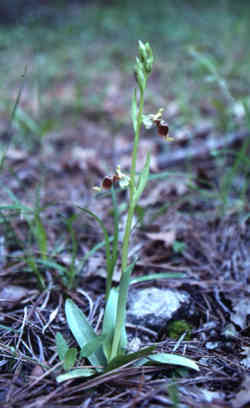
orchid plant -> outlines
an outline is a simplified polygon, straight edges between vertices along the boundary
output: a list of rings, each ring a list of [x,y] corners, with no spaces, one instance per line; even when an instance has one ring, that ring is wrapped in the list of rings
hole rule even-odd
[[[66,372],[57,377],[58,382],[78,377],[87,377],[97,374],[101,374],[136,361],[137,366],[153,362],[165,364],[179,365],[196,370],[200,370],[195,362],[185,357],[179,355],[163,353],[154,353],[155,345],[132,353],[128,353],[126,330],[126,307],[131,276],[136,261],[130,262],[129,255],[129,248],[131,237],[133,220],[138,202],[149,180],[150,164],[150,154],[148,153],[142,171],[138,174],[136,170],[138,148],[141,128],[143,123],[147,129],[156,126],[160,135],[169,140],[167,123],[162,119],[162,108],[156,114],[144,115],[144,96],[148,79],[152,71],[154,59],[150,44],[139,41],[138,52],[135,67],[136,87],[133,94],[131,108],[131,114],[134,133],[134,138],[130,174],[124,174],[118,165],[113,176],[104,178],[100,187],[94,187],[97,192],[111,188],[112,195],[114,220],[114,235],[110,237],[104,224],[100,218],[88,209],[81,209],[96,220],[104,233],[106,252],[107,271],[106,288],[106,301],[101,333],[97,334],[90,324],[86,316],[71,299],[67,299],[65,305],[66,320],[71,331],[80,348],[80,354],[74,346],[70,348],[60,332],[56,337],[56,344],[59,357],[63,364]],[[119,183],[121,188],[127,188],[129,192],[128,206],[125,230],[122,240],[121,259],[121,279],[118,287],[112,286],[113,275],[119,253],[118,247],[119,223],[119,216],[115,188],[115,183]],[[91,367],[77,365],[77,368],[73,369],[74,365],[84,358],[91,362]]]

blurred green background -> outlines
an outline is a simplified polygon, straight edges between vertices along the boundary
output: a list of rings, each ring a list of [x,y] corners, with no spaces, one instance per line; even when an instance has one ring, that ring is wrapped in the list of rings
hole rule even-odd
[[[9,2],[2,0],[1,5],[0,47],[1,51],[0,79],[1,83],[1,111],[15,88],[26,64],[28,68],[28,86],[31,94],[35,92],[40,99],[40,114],[47,108],[55,114],[60,110],[61,105],[67,104],[66,98],[57,99],[57,103],[48,103],[46,96],[47,92],[53,93],[54,87],[64,81],[72,88],[72,102],[75,108],[90,108],[101,107],[112,77],[118,81],[120,89],[126,94],[121,96],[125,104],[128,81],[132,82],[131,71],[136,53],[138,39],[151,42],[155,55],[157,67],[154,72],[152,98],[153,105],[160,91],[160,98],[171,100],[176,98],[180,101],[183,112],[191,121],[199,106],[201,99],[213,104],[213,98],[224,98],[217,94],[218,86],[211,78],[211,74],[206,65],[199,59],[199,55],[207,58],[227,84],[234,97],[243,97],[248,95],[250,75],[249,30],[250,3],[224,0],[216,1],[173,0],[135,1],[130,0],[118,1],[62,1],[50,2],[45,0],[35,1],[13,0]]]

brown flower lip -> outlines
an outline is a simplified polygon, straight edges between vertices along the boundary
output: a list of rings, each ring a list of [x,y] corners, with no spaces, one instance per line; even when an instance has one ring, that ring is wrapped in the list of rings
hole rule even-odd
[[[102,182],[102,188],[107,190],[111,189],[111,188],[113,184],[113,178],[109,176],[105,176]]]
[[[110,190],[118,181],[120,184],[121,188],[124,188],[128,186],[129,184],[129,176],[121,172],[120,167],[119,165],[118,165],[113,176],[105,176],[104,179],[103,179],[100,187],[98,186],[94,186],[93,188],[96,192],[100,192],[103,190]]]
[[[154,119],[154,121],[157,126],[158,130],[158,134],[161,136],[165,137],[167,136],[169,131],[169,127],[167,122],[163,120],[156,119],[155,121]]]
[[[116,173],[115,175],[111,177],[112,176],[105,176],[102,182],[102,189],[106,189],[107,190],[111,189],[111,188],[116,182],[120,180],[120,178]]]

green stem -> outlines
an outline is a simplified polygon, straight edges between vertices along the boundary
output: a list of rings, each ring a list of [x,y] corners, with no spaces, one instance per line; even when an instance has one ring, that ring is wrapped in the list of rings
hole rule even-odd
[[[136,189],[136,169],[137,153],[139,141],[140,132],[142,123],[142,118],[144,103],[144,90],[140,90],[140,94],[139,109],[137,119],[135,135],[133,147],[132,160],[130,176],[129,199],[129,205],[127,218],[123,242],[122,251],[122,270],[121,285],[124,280],[126,281],[126,275],[128,272],[128,254],[130,237],[131,235],[132,223],[135,210],[135,200],[134,200]],[[119,351],[120,342],[122,330],[124,326],[125,322],[125,312],[128,289],[128,285],[124,285],[124,288],[120,288],[118,304],[116,321],[113,340],[112,348],[111,359],[117,356]],[[146,82],[145,85],[146,88]]]
[[[134,141],[133,148],[131,169],[130,176],[130,180],[129,197],[130,195],[128,213],[125,230],[122,251],[122,273],[126,273],[125,272],[127,268],[129,243],[131,233],[132,223],[135,210],[134,201],[134,197],[136,186],[136,167],[137,153],[139,141],[140,131],[142,123],[142,118],[144,102],[144,92],[143,89],[140,93],[139,111],[138,112],[136,128]]]
[[[118,249],[119,227],[119,219],[118,206],[117,202],[116,193],[114,188],[112,185],[112,191],[111,189],[112,195],[113,210],[114,226],[114,230],[112,246],[112,253],[111,258],[109,262],[108,271],[106,282],[106,300],[108,300],[112,284],[112,280],[114,271],[116,265],[118,253]]]

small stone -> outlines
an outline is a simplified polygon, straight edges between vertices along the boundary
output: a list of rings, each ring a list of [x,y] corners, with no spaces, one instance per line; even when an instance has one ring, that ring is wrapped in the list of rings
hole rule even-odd
[[[205,346],[207,350],[213,350],[217,349],[221,346],[221,342],[219,341],[208,341]]]
[[[170,320],[182,318],[190,303],[190,296],[187,292],[174,289],[163,289],[151,287],[152,288],[136,289],[130,292],[128,304],[128,320],[134,324],[139,324],[152,329],[159,330],[166,328],[167,324]]]
[[[139,350],[141,347],[142,343],[139,337],[134,337],[129,343],[128,348],[131,353],[139,351]]]
[[[30,291],[24,287],[12,285],[9,285],[5,287],[0,291],[0,308],[3,308],[10,309],[13,307],[23,299],[29,295]]]

